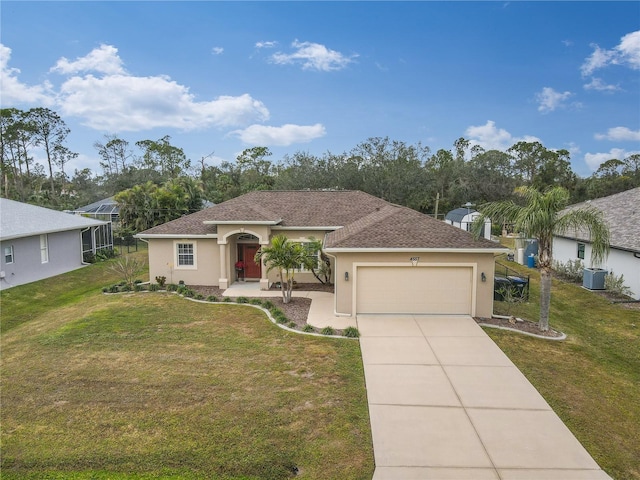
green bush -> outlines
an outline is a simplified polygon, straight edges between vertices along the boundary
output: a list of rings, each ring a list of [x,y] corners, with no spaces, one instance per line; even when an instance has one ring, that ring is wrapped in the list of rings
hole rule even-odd
[[[297,325],[295,322],[291,321],[286,325],[290,328],[294,329],[298,326]]]
[[[223,297],[223,302],[228,302],[226,303],[232,302],[232,299],[229,297],[225,297],[227,296]]]
[[[159,290],[160,289],[160,285],[158,284],[149,284],[149,291],[150,291],[154,292]]]
[[[584,264],[581,259],[577,259],[573,261],[569,260],[565,263],[554,260],[553,267],[557,275],[566,280],[577,283],[582,282],[583,276]]]
[[[210,295],[206,297],[206,300],[210,302],[218,302],[218,298],[217,297],[213,295]]]
[[[139,283],[135,283],[134,286],[134,291],[138,292],[143,291],[145,290],[145,286]]]
[[[343,334],[345,337],[354,338],[359,338],[360,334],[357,328],[352,326],[350,326],[345,329],[344,328]]]
[[[108,293],[109,291],[109,287],[103,287],[102,290],[103,293]]]
[[[624,275],[616,276],[613,271],[609,271],[605,278],[605,290],[620,296],[632,296],[632,292],[633,293],[629,287],[625,285]]]
[[[194,298],[198,300],[204,300],[204,295],[200,294],[196,294]]]
[[[244,296],[239,296],[241,297],[237,297],[236,302],[236,303],[245,304],[249,302],[248,298]]]
[[[177,291],[179,287],[178,286],[177,284],[170,284],[167,286],[167,290],[173,292]]]
[[[156,276],[155,279],[157,283],[160,287],[164,287],[166,283],[166,276]]]
[[[181,295],[185,295],[188,290],[188,286],[187,288],[185,285],[181,285],[177,287],[177,293]]]
[[[120,288],[120,286],[116,284],[109,287],[109,292],[112,293],[118,293]]]
[[[270,310],[273,308],[274,308],[274,303],[269,300],[265,300],[262,304],[265,309]]]
[[[322,328],[320,333],[323,335],[333,335],[335,334],[335,330],[331,327],[329,326],[325,326],[327,327]]]
[[[263,304],[261,299],[257,298],[253,298],[249,300],[249,303],[253,305],[262,306]]]
[[[309,324],[305,324],[303,328],[302,329],[303,332],[314,332],[315,330],[315,328]]]

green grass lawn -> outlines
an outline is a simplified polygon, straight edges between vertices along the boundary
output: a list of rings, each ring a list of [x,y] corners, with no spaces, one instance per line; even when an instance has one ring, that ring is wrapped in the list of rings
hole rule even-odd
[[[640,310],[613,304],[605,298],[578,285],[563,282],[553,279],[550,327],[568,334],[566,342],[542,340],[488,328],[484,329],[534,385],[603,469],[617,480],[640,479]],[[513,307],[512,314],[536,322],[539,314],[539,274],[534,270],[500,261],[531,276],[531,302]],[[507,313],[504,302],[495,302],[496,313]]]
[[[49,280],[19,287],[2,294],[2,479],[271,479],[302,478],[371,479],[374,467],[362,363],[358,341],[304,336],[278,329],[259,310],[243,305],[215,305],[192,302],[171,294],[153,293],[102,295],[100,288],[116,281],[101,264]]]

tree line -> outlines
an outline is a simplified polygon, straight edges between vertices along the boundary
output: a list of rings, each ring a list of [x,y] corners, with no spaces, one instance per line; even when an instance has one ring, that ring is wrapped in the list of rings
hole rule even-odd
[[[568,150],[550,150],[539,142],[517,142],[505,151],[484,149],[463,138],[457,139],[449,150],[443,149],[432,152],[428,146],[380,137],[369,138],[347,152],[315,155],[300,150],[274,161],[268,147],[255,147],[244,150],[234,161],[225,161],[218,165],[206,165],[204,157],[196,164],[187,158],[182,148],[172,145],[170,135],[156,140],[144,139],[132,144],[116,135],[106,135],[94,144],[99,160],[99,172],[86,168],[69,174],[64,168],[79,154],[70,150],[65,144],[70,131],[60,116],[47,108],[36,108],[26,111],[11,108],[0,110],[1,196],[57,209],[71,209],[118,194],[123,220],[131,230],[138,231],[198,209],[204,199],[216,204],[254,190],[346,189],[364,191],[393,203],[404,205],[441,218],[448,211],[469,202],[478,205],[512,198],[515,187],[528,186],[540,190],[560,185],[569,191],[572,203],[608,195],[640,186],[640,155],[634,154],[622,159],[612,158],[603,163],[594,174],[584,179],[572,171]],[[43,159],[35,160],[36,151]]]

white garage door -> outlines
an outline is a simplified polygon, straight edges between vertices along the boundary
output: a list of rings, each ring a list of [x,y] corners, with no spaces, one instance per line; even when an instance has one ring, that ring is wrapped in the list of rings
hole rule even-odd
[[[358,267],[356,279],[356,309],[358,314],[371,313],[430,314],[472,314],[472,306],[473,270],[469,267],[444,267],[419,266],[415,267]]]

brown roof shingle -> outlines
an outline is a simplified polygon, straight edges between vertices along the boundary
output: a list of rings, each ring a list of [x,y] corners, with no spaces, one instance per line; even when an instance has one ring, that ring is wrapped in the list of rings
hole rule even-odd
[[[273,223],[283,227],[318,228],[337,229],[326,236],[325,247],[330,248],[420,248],[494,249],[500,246],[485,239],[476,239],[469,233],[406,207],[391,204],[379,198],[360,191],[254,191],[198,212],[146,230],[140,235],[195,235],[216,234],[216,226],[202,222],[256,222]]]

